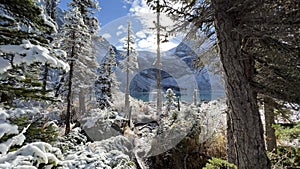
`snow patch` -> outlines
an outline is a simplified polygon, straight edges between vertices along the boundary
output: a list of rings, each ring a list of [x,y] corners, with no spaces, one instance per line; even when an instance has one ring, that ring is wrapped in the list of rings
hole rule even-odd
[[[51,66],[55,67],[62,68],[67,71],[69,70],[69,65],[66,63],[52,56],[50,51],[46,48],[39,45],[35,45],[31,44],[31,42],[27,40],[23,40],[21,45],[0,45],[0,52],[1,54],[10,55],[14,55],[13,64],[18,65],[25,63],[29,65],[36,62],[44,63],[48,63],[52,65]],[[7,61],[2,58],[1,57],[0,63],[1,67],[0,69],[0,73],[6,71],[12,65],[8,65]],[[60,53],[57,51],[53,51],[57,54],[59,54]]]

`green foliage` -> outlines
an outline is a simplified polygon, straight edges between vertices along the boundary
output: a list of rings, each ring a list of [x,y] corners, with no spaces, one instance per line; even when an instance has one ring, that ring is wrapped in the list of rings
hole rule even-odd
[[[300,148],[293,144],[294,143],[299,141],[300,137],[300,124],[296,124],[296,125],[292,127],[286,127],[279,125],[272,125],[275,129],[275,133],[278,139],[278,143],[283,142],[284,144],[288,143],[290,145],[286,146],[278,146],[277,151],[268,153],[273,166],[276,168],[293,168],[299,166],[300,166]]]
[[[47,118],[40,117],[40,118],[34,120],[30,120],[29,116],[23,116],[16,118],[12,118],[10,119],[11,123],[17,125],[19,130],[20,131],[21,131],[30,124],[29,128],[27,130],[24,135],[25,135],[26,139],[25,142],[28,143],[39,141],[46,142],[52,144],[56,141],[59,134],[58,129],[54,122],[49,121]]]
[[[95,82],[95,90],[96,98],[100,108],[103,109],[106,107],[110,107],[113,100],[113,94],[112,96],[113,87],[114,89],[117,85],[115,78],[114,71],[114,67],[116,66],[115,53],[113,48],[111,46],[109,49],[109,54],[105,60],[105,61],[101,63],[100,67],[98,69],[98,74],[99,74],[98,78]]]
[[[268,154],[273,166],[273,168],[279,168],[283,169],[290,168],[295,168],[298,166],[300,166],[300,148],[296,147],[288,146],[279,146],[277,150],[277,152],[271,152]]]
[[[65,153],[69,150],[76,149],[76,146],[79,145],[83,145],[87,142],[87,138],[84,134],[80,133],[82,132],[82,129],[78,127],[74,129],[72,129],[70,133],[62,137],[59,137],[57,142],[55,143],[55,147],[56,147],[60,148],[63,153]]]
[[[290,142],[296,139],[300,140],[300,123],[298,124],[297,124],[293,127],[285,127],[278,125],[273,125],[272,127],[276,128],[275,129],[275,133],[278,139],[281,140],[285,140]]]
[[[230,167],[236,169],[237,169],[237,166],[233,164],[228,162],[228,161],[218,158],[214,158],[207,160],[209,161],[203,169],[219,169],[225,167]]]
[[[8,15],[14,18],[13,20],[10,18],[5,17],[1,17],[1,20],[6,21],[0,24],[0,34],[4,36],[0,36],[0,44],[18,44],[24,39],[30,39],[37,44],[41,42],[46,43],[48,42],[47,37],[43,34],[51,34],[53,28],[47,25],[44,21],[42,17],[40,17],[41,13],[41,7],[37,6],[36,1],[30,0],[13,0],[15,1],[7,0],[1,0],[0,4],[6,4],[3,6],[4,10],[8,11]],[[26,31],[26,29],[19,29],[16,22],[20,22],[22,26],[31,27],[33,30],[33,32]]]
[[[36,45],[47,47],[52,39],[51,34],[55,32],[56,28],[54,21],[48,19],[44,14],[42,9],[36,0],[2,0],[0,3],[0,10],[1,14],[0,19],[1,20],[0,27],[0,45],[19,45],[23,40],[27,40]],[[14,60],[16,54],[9,54],[2,51],[0,57],[6,60],[11,64],[11,69],[1,75],[0,86],[0,102],[3,102],[10,106],[14,106],[12,104],[15,98],[27,100],[27,99],[42,100],[53,100],[53,98],[49,98],[45,95],[48,91],[42,90],[42,84],[39,78],[41,65],[37,63],[30,65],[23,64],[21,65],[15,65]]]
[[[30,99],[37,100],[49,100],[54,101],[54,98],[45,95],[51,91],[49,90],[44,91],[42,88],[42,82],[39,81],[37,75],[41,73],[37,70],[33,70],[37,68],[38,67],[32,68],[35,66],[31,65],[27,66],[23,65],[11,70],[8,70],[7,75],[5,78],[0,80],[0,93],[5,93],[10,97],[6,99],[8,99],[12,100],[16,98],[24,100]],[[0,100],[3,102],[6,100]]]

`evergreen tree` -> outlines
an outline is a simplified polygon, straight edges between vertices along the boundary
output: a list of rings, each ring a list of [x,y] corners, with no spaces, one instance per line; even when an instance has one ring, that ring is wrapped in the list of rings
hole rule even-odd
[[[169,90],[168,88],[165,94],[165,99],[166,97],[165,105],[168,113],[169,112],[172,110],[176,109],[176,103],[174,99],[176,99],[176,95],[173,91],[173,90],[169,88]]]
[[[67,78],[66,82],[68,83],[67,92],[68,90],[67,97],[66,134],[68,134],[70,130],[71,108],[72,95],[79,94],[80,108],[81,112],[85,110],[85,96],[82,94],[91,90],[88,90],[93,87],[96,77],[96,73],[97,63],[92,43],[92,38],[98,31],[98,20],[92,16],[93,10],[97,8],[97,4],[96,1],[82,1],[72,0],[69,4],[70,10],[65,17],[66,21],[62,27],[60,38],[61,43],[63,48],[67,52],[68,56],[67,60],[70,62],[70,72],[66,78]]]
[[[39,6],[37,1],[27,0],[17,0],[13,1],[7,0],[2,0],[0,3],[0,7],[1,13],[0,17],[3,22],[1,22],[1,34],[0,41],[1,45],[6,44],[19,44],[25,39],[30,40],[34,44],[39,44],[43,46],[49,44],[50,36],[56,29],[55,23],[50,19],[41,6]]]
[[[61,0],[40,0],[40,1],[43,5],[45,8],[45,10],[48,16],[50,16],[52,19],[53,20],[55,21],[56,19],[56,9],[60,1]]]
[[[98,70],[98,74],[99,74],[98,78],[95,82],[95,86],[97,101],[99,103],[99,107],[102,109],[109,107],[111,107],[113,102],[113,90],[115,90],[117,84],[115,79],[114,70],[115,65],[116,67],[115,53],[113,48],[111,46],[109,49],[109,54],[107,58],[101,64]]]
[[[45,99],[51,99],[44,94],[47,92],[38,76],[42,74],[41,69],[42,65],[46,65],[57,67],[66,67],[63,62],[62,62],[55,57],[58,55],[63,56],[63,51],[53,50],[49,45],[52,40],[52,34],[56,32],[56,26],[52,19],[46,14],[43,7],[36,1],[27,1],[29,0],[21,1],[9,1],[5,0],[0,2],[1,20],[4,21],[0,23],[0,45],[1,51],[0,62],[2,71],[0,71],[2,75],[0,84],[1,102],[5,102],[11,104],[14,97],[28,99],[26,98]]]
[[[99,24],[98,19],[94,16],[95,12],[95,10],[99,10],[99,8],[98,1],[94,0],[72,0],[69,5],[74,8],[75,7],[77,7],[79,10],[83,18],[84,23],[88,26],[89,31],[92,35],[96,35],[98,32],[99,28]]]
[[[85,45],[86,48],[85,55],[81,55],[78,59],[79,63],[76,64],[74,71],[75,78],[74,82],[75,90],[74,92],[77,94],[82,93],[88,93],[92,88],[97,77],[96,72],[98,65],[96,58],[96,54],[94,48],[95,48],[92,42],[92,40],[90,40]],[[94,16],[95,12],[95,11],[99,9],[98,2],[99,1],[91,0],[72,0],[69,4],[70,7],[74,8],[78,8],[79,12],[80,13],[84,23],[87,27],[91,38],[92,39],[95,35],[96,37],[99,30],[99,26],[98,19]],[[78,97],[83,99],[80,99],[80,105],[86,104],[81,102],[84,100],[85,96],[81,95]]]
[[[68,84],[67,91],[68,89],[67,98],[67,104],[66,127],[66,133],[67,135],[70,131],[71,107],[72,91],[73,93],[74,86],[77,87],[83,83],[83,79],[86,78],[87,72],[88,71],[87,66],[82,63],[80,59],[85,57],[89,50],[89,46],[91,39],[91,37],[87,27],[84,23],[81,14],[76,6],[75,8],[71,8],[68,12],[65,17],[66,21],[62,27],[60,38],[61,42],[61,46],[67,53],[67,61],[69,61],[70,69],[67,82]],[[78,82],[73,85],[73,81]],[[79,70],[84,71],[79,73]],[[85,70],[82,68],[86,68]]]
[[[91,50],[92,50],[90,45],[91,41],[90,37],[86,40],[89,40],[83,45],[88,45],[86,46],[82,46],[80,47],[82,51],[81,53],[76,60],[76,62],[74,72],[74,82],[73,86],[75,90],[74,91],[75,94],[78,94],[82,89],[86,91],[91,87],[93,86],[93,80],[94,82],[97,76],[96,73],[96,69],[98,65],[98,64]],[[86,51],[86,53],[83,52]]]
[[[125,41],[123,49],[127,50],[126,51],[125,59],[121,62],[121,66],[122,68],[126,73],[126,78],[125,97],[125,112],[127,116],[129,116],[130,106],[130,102],[129,98],[130,94],[129,87],[130,73],[138,69],[137,57],[137,53],[135,49],[135,45],[133,32],[131,29],[131,25],[129,21],[128,24],[127,37],[123,39]]]
[[[172,0],[162,1],[159,7],[156,5],[159,0],[147,0],[148,4],[153,8],[160,11],[164,11],[171,15],[174,19],[180,22],[174,30],[178,30],[194,28],[202,31],[209,37],[215,39],[220,53],[220,59],[224,68],[226,93],[228,100],[227,104],[229,108],[227,116],[228,123],[227,136],[227,153],[229,162],[236,164],[240,168],[271,168],[270,163],[266,155],[265,147],[263,137],[263,130],[257,104],[257,92],[293,102],[299,102],[299,74],[297,57],[299,60],[299,26],[298,22],[299,14],[299,1],[295,0],[279,1],[252,1],[248,0],[226,1],[219,0],[205,1],[199,1],[195,0],[187,1],[183,0],[177,1]],[[288,66],[283,66],[286,62]]]

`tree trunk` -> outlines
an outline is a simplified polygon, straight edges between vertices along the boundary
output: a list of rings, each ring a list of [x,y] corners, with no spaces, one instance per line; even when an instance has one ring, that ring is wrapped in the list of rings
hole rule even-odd
[[[271,151],[276,150],[277,146],[276,142],[275,129],[271,126],[275,123],[274,116],[274,109],[273,105],[274,102],[272,98],[266,96],[265,98],[264,96],[264,106],[265,124],[265,137],[267,150],[271,152]]]
[[[157,32],[157,56],[156,60],[157,76],[157,113],[160,114],[161,114],[162,110],[162,102],[161,85],[161,71],[160,50],[160,31],[161,27],[160,22],[160,9],[159,0],[157,2],[157,26],[156,24]]]
[[[70,124],[71,114],[71,110],[72,94],[72,80],[74,65],[74,61],[71,61],[70,66],[69,76],[68,81],[68,86],[67,103],[67,110],[65,122],[66,124],[65,134],[66,136],[69,132],[70,134]]]
[[[236,20],[237,16],[232,13],[226,12],[232,7],[233,1],[213,0],[212,4],[215,11],[215,25],[220,53],[220,57],[225,73],[225,83],[228,109],[227,118],[228,125],[227,130],[227,157],[229,162],[236,164],[239,169],[266,169],[271,168],[269,160],[266,154],[265,145],[263,135],[263,128],[257,104],[257,96],[250,84],[250,82],[254,72],[254,59],[248,56],[242,55],[241,48],[241,37],[239,33],[235,31],[235,26],[237,26],[238,20]]]
[[[127,56],[126,60],[127,58],[126,71],[126,83],[125,100],[125,116],[128,116],[129,117],[130,106],[129,95],[130,95],[129,92],[129,76],[130,72],[129,70],[130,54],[130,38],[131,34],[130,29],[130,22],[128,22],[128,26],[127,43]]]
[[[82,115],[86,112],[85,102],[85,98],[84,89],[82,88],[80,88],[79,95],[79,114]]]
[[[49,64],[47,63],[46,62],[44,66],[43,81],[42,90],[43,94],[46,94],[47,86],[47,81],[49,68]]]

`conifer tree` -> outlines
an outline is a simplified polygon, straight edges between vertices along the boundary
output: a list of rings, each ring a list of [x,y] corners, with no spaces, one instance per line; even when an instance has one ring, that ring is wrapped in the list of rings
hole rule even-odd
[[[170,87],[169,90],[168,88],[165,94],[165,98],[166,98],[165,104],[167,111],[167,112],[171,112],[169,111],[172,110],[176,108],[176,103],[174,99],[176,99],[176,95]]]
[[[72,7],[77,7],[83,18],[83,20],[85,24],[88,28],[91,35],[96,35],[98,32],[99,28],[99,24],[98,20],[94,15],[96,10],[100,10],[99,9],[98,1],[94,0],[72,0],[69,5]]]
[[[99,28],[98,24],[98,20],[93,15],[93,10],[98,9],[98,5],[97,1],[86,1],[72,0],[69,4],[70,10],[66,17],[66,22],[62,27],[62,31],[60,37],[61,43],[63,47],[66,51],[68,55],[68,59],[70,63],[70,72],[67,77],[68,87],[67,101],[68,103],[67,107],[66,128],[66,135],[69,131],[70,116],[71,106],[71,100],[75,94],[79,94],[80,108],[81,112],[85,110],[85,96],[82,94],[91,90],[88,90],[94,86],[94,82],[96,78],[96,70],[98,65],[96,59],[94,49],[93,50],[92,37],[97,33]]]
[[[93,87],[95,81],[97,77],[96,72],[98,65],[98,63],[96,59],[96,54],[94,49],[95,47],[92,40],[91,39],[87,45],[86,43],[86,47],[89,48],[86,52],[86,54],[81,56],[78,60],[78,61],[83,64],[77,64],[76,67],[75,72],[74,72],[76,80],[74,80],[74,84],[76,87],[74,92],[79,95],[79,102],[80,112],[83,113],[85,105],[85,95],[82,94],[84,93],[92,95],[89,93]],[[79,11],[83,19],[84,24],[87,26],[88,30],[92,39],[95,35],[96,37],[99,30],[99,24],[98,20],[94,15],[97,10],[99,10],[98,1],[94,0],[72,0],[69,4],[69,6],[74,8],[74,7],[78,8]]]
[[[300,4],[298,0],[274,1],[255,1],[247,0],[225,1],[220,0],[204,1],[193,0],[189,1],[182,0],[178,1],[172,0],[164,0],[160,7],[177,21],[182,22],[173,30],[178,30],[194,28],[197,31],[201,30],[210,38],[216,39],[222,65],[224,69],[226,93],[228,98],[227,125],[227,149],[228,161],[236,164],[238,168],[271,168],[270,163],[266,154],[263,136],[263,130],[257,104],[257,93],[291,102],[299,103],[299,60],[299,8]],[[155,4],[158,0],[147,0],[148,4],[156,9]],[[180,9],[177,5],[181,5]]]
[[[111,107],[113,102],[113,91],[115,88],[117,84],[115,79],[114,70],[115,65],[116,67],[115,53],[113,48],[111,46],[109,49],[109,54],[107,58],[102,62],[98,70],[98,74],[99,74],[98,78],[95,82],[95,86],[97,102],[99,103],[99,107],[102,109],[109,107]]]
[[[46,90],[40,80],[38,75],[40,75],[42,65],[46,65],[57,67],[64,67],[64,64],[56,58],[57,54],[62,56],[63,52],[57,50],[53,50],[49,45],[52,40],[52,34],[56,32],[56,26],[54,22],[45,12],[44,8],[36,1],[31,1],[27,0],[23,1],[18,0],[16,1],[11,1],[5,0],[0,2],[0,15],[2,22],[0,24],[0,30],[1,38],[0,36],[1,54],[0,59],[2,72],[0,83],[1,102],[8,102],[12,103],[12,99],[15,97],[27,99],[27,98],[42,99],[51,99],[45,95]]]
[[[61,42],[61,46],[67,53],[67,60],[70,66],[70,71],[69,71],[67,83],[68,83],[67,89],[68,91],[67,96],[67,100],[66,125],[66,133],[67,135],[70,131],[71,108],[72,95],[73,91],[72,91],[75,85],[73,83],[74,79],[78,80],[76,81],[78,86],[81,82],[77,79],[81,77],[83,78],[86,74],[78,74],[75,70],[80,66],[84,66],[79,59],[86,55],[89,51],[89,46],[87,46],[90,42],[91,38],[90,34],[86,25],[84,24],[82,16],[77,7],[74,8],[71,8],[68,12],[65,17],[66,21],[62,27],[60,38]]]
[[[41,0],[44,1],[44,4],[47,15],[51,17],[53,21],[54,20],[55,22],[56,18],[56,9],[58,5],[60,0]]]

